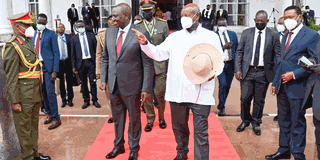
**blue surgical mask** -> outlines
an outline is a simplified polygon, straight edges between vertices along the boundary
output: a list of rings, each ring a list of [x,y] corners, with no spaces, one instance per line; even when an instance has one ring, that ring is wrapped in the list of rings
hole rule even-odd
[[[84,33],[85,32],[85,28],[79,28],[78,31],[80,33]]]
[[[45,25],[39,24],[37,24],[37,28],[39,31],[43,31],[45,29]]]

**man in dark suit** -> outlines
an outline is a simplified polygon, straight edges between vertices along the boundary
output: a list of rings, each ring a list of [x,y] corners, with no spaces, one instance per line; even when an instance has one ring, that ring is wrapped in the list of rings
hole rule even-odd
[[[58,77],[60,80],[60,94],[62,101],[61,107],[63,108],[67,105],[68,105],[73,108],[73,99],[74,95],[72,83],[73,83],[72,79],[73,79],[72,73],[71,56],[71,35],[65,34],[65,26],[61,23],[60,23],[57,28],[58,34],[58,43],[60,54],[59,70]],[[68,99],[66,98],[65,79],[65,75],[66,77]]]
[[[68,19],[69,23],[70,21],[71,27],[71,32],[74,33],[74,23],[79,20],[78,12],[77,9],[76,10],[74,3],[73,5],[72,3],[71,8],[69,8],[67,13]]]
[[[85,30],[85,26],[84,22],[80,20],[76,24],[76,29],[79,33],[72,37],[71,40],[71,55],[72,69],[74,74],[77,74],[79,70],[79,72],[81,81],[82,81],[81,90],[83,96],[84,102],[82,109],[86,109],[90,104],[90,97],[87,82],[89,77],[90,88],[92,97],[92,99],[93,105],[97,108],[101,108],[100,103],[99,105],[97,95],[96,72],[95,74],[96,66],[96,51],[97,41],[94,34],[86,32]]]
[[[56,95],[55,90],[55,81],[57,77],[57,73],[59,72],[59,66],[60,56],[58,44],[57,40],[57,36],[54,31],[48,29],[44,26],[47,24],[47,16],[44,14],[39,14],[37,18],[37,31],[34,36],[32,41],[39,55],[39,59],[43,64],[42,68],[43,72],[43,84],[42,88],[43,94],[43,104],[48,115],[46,120],[45,120],[44,124],[48,124],[53,121],[52,125],[50,125],[48,129],[53,129],[59,127],[61,124],[60,116],[58,113],[58,108]]]
[[[200,18],[202,25],[202,27],[210,30],[213,30],[214,18],[214,14],[213,10],[212,10],[210,5],[208,4],[206,9],[203,9],[201,16],[201,20]]]
[[[153,80],[154,74],[153,61],[142,52],[139,44],[136,40],[136,35],[132,30],[133,28],[142,32],[148,35],[147,31],[131,24],[132,9],[127,3],[121,3],[114,7],[112,13],[114,21],[118,24],[119,27],[115,27],[107,28],[106,33],[104,52],[102,57],[101,70],[101,89],[106,89],[106,84],[108,83],[110,93],[111,107],[114,120],[115,132],[116,135],[114,143],[114,149],[105,157],[108,159],[115,158],[117,155],[125,152],[124,147],[124,133],[127,110],[129,113],[129,130],[128,130],[130,150],[130,155],[129,160],[136,160],[140,149],[139,142],[141,134],[141,113],[140,109],[141,103],[145,103],[150,98],[148,94],[153,93]]]
[[[91,24],[91,15],[89,14],[93,14],[89,11],[92,11],[91,8],[90,8],[88,3],[86,3],[84,7],[82,9],[81,13],[83,17],[83,21],[84,21],[86,27],[88,24]]]
[[[220,20],[220,17],[222,17],[226,19],[227,21],[228,19],[228,15],[227,11],[223,9],[223,5],[220,5],[220,9],[217,11],[216,16],[216,18],[217,22],[219,18]]]
[[[219,81],[219,102],[218,107],[219,111],[218,115],[220,116],[224,116],[226,115],[225,110],[225,105],[226,101],[234,75],[234,64],[235,54],[237,50],[238,46],[238,39],[236,33],[233,31],[227,30],[227,22],[225,18],[221,17],[218,21],[218,31],[216,31],[221,41],[222,50],[226,53],[224,54],[229,56],[224,57],[224,63],[225,63],[223,71],[218,77]]]
[[[96,4],[92,3],[92,15],[91,17],[93,21],[94,30],[95,34],[98,34],[99,24],[100,17],[100,13],[99,8],[95,7],[95,5]]]
[[[256,13],[255,21],[256,27],[247,29],[243,31],[235,59],[235,65],[236,79],[240,81],[241,85],[241,115],[242,123],[237,127],[237,132],[241,132],[252,123],[253,130],[256,135],[261,135],[260,125],[262,122],[263,111],[267,89],[269,85],[269,83],[273,81],[274,74],[275,58],[280,56],[280,46],[279,37],[276,32],[267,27],[266,26],[269,20],[266,11],[261,10]],[[250,112],[251,102],[254,97],[253,111],[251,116]]]
[[[316,48],[320,38],[317,32],[308,28],[302,24],[302,18],[301,9],[297,6],[290,6],[285,9],[284,14],[285,23],[286,27],[289,31],[282,40],[281,45],[281,56],[278,62],[278,66],[271,90],[271,94],[277,95],[278,107],[278,121],[280,129],[279,142],[279,146],[278,151],[274,154],[266,156],[266,159],[281,159],[290,158],[292,153],[296,160],[306,160],[304,151],[306,144],[306,126],[305,111],[302,111],[302,104],[305,97],[306,86],[309,76],[311,73],[307,71],[298,64],[298,60],[303,56],[307,57],[315,57],[320,51]]]
[[[303,20],[305,25],[308,26],[310,25],[310,20],[314,22],[315,22],[314,19],[315,21],[314,17],[315,13],[314,10],[310,10],[310,7],[308,6],[305,7],[306,10],[307,11],[303,13]]]
[[[316,142],[318,153],[318,159],[320,159],[320,105],[319,107],[320,100],[319,102],[320,97],[318,97],[320,92],[320,64],[316,64],[316,65],[309,67],[305,67],[306,70],[310,69],[315,72],[309,77],[307,84],[307,89],[305,93],[305,97],[303,102],[302,105],[303,110],[301,111],[304,111],[310,107],[312,106],[313,114],[313,123],[315,127],[315,132]],[[319,61],[320,55],[318,54],[317,53],[318,59],[318,63]],[[318,41],[317,47],[319,48],[319,43]],[[312,57],[311,61],[314,60]]]

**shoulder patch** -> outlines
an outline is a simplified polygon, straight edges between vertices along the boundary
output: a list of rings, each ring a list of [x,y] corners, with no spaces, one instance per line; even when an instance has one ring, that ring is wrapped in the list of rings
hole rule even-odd
[[[163,19],[157,18],[156,19],[163,22],[167,22],[168,21]]]
[[[18,38],[16,38],[19,44],[22,45],[23,43],[21,39],[17,37]]]
[[[102,30],[98,32],[99,34],[105,32],[106,32],[106,30]]]

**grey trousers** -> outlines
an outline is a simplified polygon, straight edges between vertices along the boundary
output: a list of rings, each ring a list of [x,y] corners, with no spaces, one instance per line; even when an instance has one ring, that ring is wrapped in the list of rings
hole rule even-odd
[[[178,153],[183,153],[187,154],[189,151],[188,147],[190,131],[188,125],[189,116],[190,108],[193,114],[194,128],[194,160],[209,160],[209,143],[208,136],[209,138],[208,131],[208,117],[210,113],[211,105],[203,105],[188,103],[180,103],[170,102],[171,112],[172,124],[173,130],[177,144],[178,144],[176,149]]]
[[[117,83],[116,82],[115,87],[116,87],[113,92],[110,96],[112,115],[114,120],[115,134],[114,147],[118,149],[119,148],[123,146],[125,142],[124,137],[124,133],[126,121],[126,115],[128,110],[129,116],[128,141],[130,147],[130,151],[134,152],[138,152],[140,149],[139,140],[140,142],[141,132],[141,113],[140,108],[141,104],[140,97],[141,99],[141,94],[142,93],[138,92],[130,96],[125,96],[120,93]]]
[[[7,100],[6,89],[6,80],[3,69],[2,68],[2,60],[0,55],[0,123],[2,134],[2,138],[0,146],[0,160],[10,160],[15,158],[20,152],[21,151],[19,141],[17,137],[17,135],[14,122],[13,120],[12,111],[10,104]],[[0,47],[1,51],[2,47]]]

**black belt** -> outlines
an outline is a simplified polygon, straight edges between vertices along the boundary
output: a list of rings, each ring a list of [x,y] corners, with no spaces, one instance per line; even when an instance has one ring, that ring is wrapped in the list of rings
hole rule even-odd
[[[89,61],[93,62],[93,59],[91,58],[87,59],[83,59],[83,61]]]
[[[264,69],[264,66],[249,66],[249,68],[258,69]]]
[[[229,61],[224,61],[224,63],[233,63],[233,60],[227,60]]]

